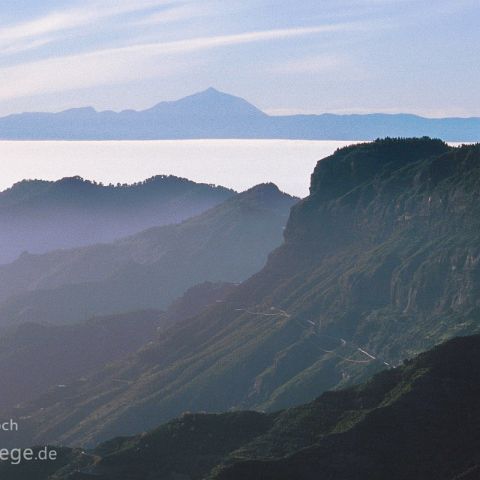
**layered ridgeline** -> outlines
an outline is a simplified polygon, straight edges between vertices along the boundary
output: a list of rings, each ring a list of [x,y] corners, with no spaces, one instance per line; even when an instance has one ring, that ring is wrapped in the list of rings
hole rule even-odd
[[[222,187],[195,183],[188,180],[171,176],[158,176],[137,184],[120,186],[106,186],[87,181],[79,177],[67,178],[54,182],[35,180],[23,181],[0,193],[0,263],[6,263],[13,260],[24,251],[39,253],[59,248],[66,248],[108,241],[135,233],[150,227],[179,222],[185,219],[199,214],[231,197],[235,192]]]
[[[108,314],[150,308],[164,308],[188,288],[204,281],[220,281],[241,282],[263,267],[269,253],[281,243],[290,208],[298,199],[280,192],[274,184],[262,184],[232,197],[201,214],[181,223],[152,228],[112,243],[89,246],[77,249],[56,251],[40,255],[23,255],[13,263],[0,267],[0,321],[3,326],[29,321],[53,323],[64,323],[82,320],[96,314]]]
[[[377,374],[368,383],[352,388],[326,393],[311,403],[275,413],[235,412],[219,414],[187,414],[150,432],[131,437],[116,438],[100,445],[92,451],[60,449],[57,462],[28,462],[14,466],[5,463],[0,466],[1,480],[93,479],[106,480],[180,479],[185,480],[311,480],[337,478],[344,480],[403,480],[409,478],[420,478],[426,480],[472,480],[480,478],[480,369],[480,336],[473,336],[454,339],[418,357],[404,366]]]
[[[84,381],[84,377],[93,373],[108,364],[125,358],[150,342],[156,340],[163,330],[170,325],[188,318],[221,301],[236,288],[234,284],[205,282],[191,288],[165,311],[141,311],[94,318],[71,325],[41,325],[33,323],[26,323],[11,329],[0,337],[0,385],[9,387],[2,389],[0,396],[0,409],[9,409],[20,403],[32,402],[39,396],[52,390],[54,397],[59,393],[68,397],[72,383]],[[13,444],[18,440],[11,437]]]
[[[274,410],[312,400],[325,390],[350,384],[448,338],[479,331],[480,265],[480,146],[450,147],[440,141],[425,139],[385,140],[345,148],[319,162],[312,177],[311,195],[293,208],[287,227],[284,245],[271,254],[265,268],[237,288],[225,301],[196,317],[173,325],[155,342],[127,359],[72,387],[68,400],[52,395],[24,408],[20,414],[30,416],[36,426],[30,437],[33,443],[51,441],[73,444],[90,444],[116,436],[146,430],[186,411],[223,411],[240,408]]]
[[[93,107],[76,108],[56,113],[22,113],[0,118],[0,139],[88,139],[92,140],[119,139],[148,139],[265,138],[332,140],[370,140],[385,136],[411,136],[426,135],[443,138],[449,141],[480,141],[480,118],[426,118],[409,114],[367,114],[339,115],[333,114],[274,116],[265,113],[244,99],[211,88],[175,101],[162,102],[144,111],[125,110],[120,112],[106,111],[97,112]]]

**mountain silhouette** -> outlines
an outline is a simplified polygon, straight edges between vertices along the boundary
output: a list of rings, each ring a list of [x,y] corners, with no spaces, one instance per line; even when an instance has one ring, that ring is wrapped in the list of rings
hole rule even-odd
[[[25,180],[0,193],[0,264],[9,262],[17,258],[22,252],[41,253],[60,248],[69,248],[101,242],[106,242],[135,233],[150,227],[180,222],[224,201],[236,192],[222,187],[196,183],[179,177],[160,175],[136,184],[115,186],[98,184],[78,177],[68,177],[57,181]]]
[[[98,112],[91,107],[70,109],[59,113],[22,113],[0,118],[0,139],[52,139],[89,140],[154,139],[243,138],[260,139],[276,138],[322,140],[370,140],[387,136],[397,137],[426,136],[441,138],[447,141],[480,141],[480,117],[431,119],[409,114],[392,114],[338,115],[332,114],[310,115],[270,116],[241,98],[210,88],[176,101],[162,102],[144,111],[126,110],[120,112],[106,111]]]
[[[242,98],[227,94],[210,87],[206,90],[183,98],[177,101],[167,102],[161,102],[145,112],[149,112],[157,114],[164,114],[180,116],[193,115],[199,117],[211,117],[212,119],[223,116],[227,119],[231,116],[257,118],[267,117],[263,112]]]

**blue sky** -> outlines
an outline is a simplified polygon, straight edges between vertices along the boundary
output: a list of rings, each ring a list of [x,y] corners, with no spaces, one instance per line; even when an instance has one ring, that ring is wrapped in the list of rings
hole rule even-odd
[[[176,99],[211,86],[243,97],[271,114],[334,112],[338,113],[409,112],[429,116],[480,116],[480,5],[478,0],[195,0],[84,0],[80,1],[30,0],[2,0],[0,7],[0,115],[23,111],[56,111],[73,107],[91,105],[98,109],[146,108],[162,100]]]

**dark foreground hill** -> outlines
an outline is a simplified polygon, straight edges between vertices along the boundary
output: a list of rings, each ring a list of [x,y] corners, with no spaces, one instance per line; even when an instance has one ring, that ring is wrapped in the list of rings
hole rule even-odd
[[[26,462],[20,466],[0,465],[1,480],[144,480],[148,478],[163,480],[179,479],[184,480],[322,480],[338,478],[344,480],[403,480],[407,479],[438,480],[475,480],[480,476],[480,336],[455,338],[409,362],[404,366],[377,374],[370,381],[357,387],[326,393],[311,403],[272,414],[241,412],[218,414],[187,414],[150,432],[132,437],[117,438],[100,445],[92,451],[60,449],[58,462]]]
[[[135,235],[112,243],[89,246],[77,249],[56,251],[40,255],[23,255],[13,263],[0,267],[0,324],[17,324],[27,321],[51,323],[68,323],[83,320],[93,315],[102,315],[142,309],[164,308],[193,285],[206,281],[241,282],[263,267],[269,253],[281,243],[290,208],[298,199],[280,192],[274,184],[263,184],[229,198],[224,202],[182,223],[152,228]]]
[[[70,444],[95,444],[100,440],[148,429],[186,411],[226,411],[232,409],[276,410],[312,400],[324,391],[354,383],[454,336],[471,334],[480,331],[480,146],[453,148],[436,139],[386,140],[345,148],[319,162],[312,177],[311,195],[293,208],[285,233],[285,243],[270,256],[265,268],[240,286],[223,302],[198,316],[175,325],[164,332],[158,341],[71,390],[68,400],[52,397],[26,408],[35,427],[30,437],[34,442],[55,441]]]
[[[98,112],[90,107],[72,109],[56,113],[23,113],[0,118],[0,138],[21,140],[50,139],[104,140],[147,139],[247,138],[252,139],[270,139],[275,138],[325,140],[370,140],[385,136],[399,136],[403,137],[425,135],[442,138],[448,141],[480,141],[480,118],[426,118],[409,114],[366,114],[340,115],[332,114],[308,115],[270,116],[241,98],[210,88],[176,101],[162,102],[144,111],[125,110],[120,112],[106,111]]]
[[[231,197],[235,192],[222,187],[195,183],[188,180],[171,176],[158,176],[137,184],[120,186],[105,186],[90,182],[78,177],[65,178],[56,182],[35,180],[23,181],[0,193],[0,264],[12,261],[23,252],[40,253],[60,248],[66,248],[109,241],[138,232],[150,227],[178,222],[199,214]]]

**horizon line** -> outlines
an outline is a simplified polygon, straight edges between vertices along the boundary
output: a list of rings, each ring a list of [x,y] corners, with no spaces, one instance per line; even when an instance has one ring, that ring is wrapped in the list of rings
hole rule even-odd
[[[141,109],[125,108],[120,110],[108,109],[101,109],[97,110],[94,106],[87,105],[71,107],[61,110],[50,111],[30,110],[15,112],[0,116],[1,120],[9,117],[27,114],[59,114],[77,110],[92,111],[95,113],[109,113],[120,114],[126,112],[133,112],[140,113],[156,107],[162,104],[174,103],[190,97],[207,93],[212,92],[243,100],[264,114],[269,117],[321,116],[329,115],[334,116],[368,116],[372,115],[395,116],[407,116],[431,120],[457,119],[470,120],[480,119],[480,114],[464,116],[462,115],[446,115],[432,116],[432,114],[423,114],[413,113],[406,111],[383,111],[379,110],[365,111],[327,111],[319,112],[303,111],[290,108],[272,108],[263,110],[244,98],[237,95],[223,91],[211,86],[205,89],[200,90],[188,95],[171,100],[161,100],[148,107]],[[272,113],[276,111],[279,112],[283,111],[286,113]]]

